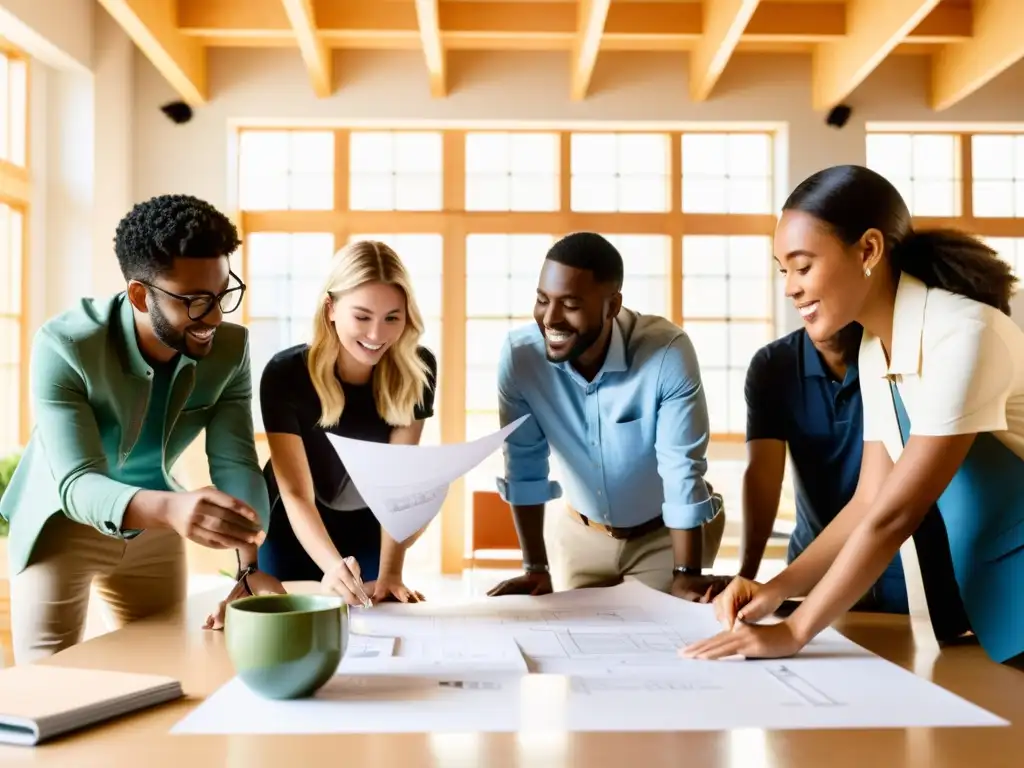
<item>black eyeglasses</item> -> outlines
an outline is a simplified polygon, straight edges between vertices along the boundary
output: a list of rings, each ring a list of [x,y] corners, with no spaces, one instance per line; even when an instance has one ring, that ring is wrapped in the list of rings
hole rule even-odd
[[[246,287],[232,271],[228,273],[238,284],[216,294],[209,292],[198,292],[187,296],[176,294],[158,286],[144,281],[139,282],[177,300],[185,306],[191,320],[196,321],[204,319],[218,304],[222,313],[227,314],[237,310],[245,293]]]

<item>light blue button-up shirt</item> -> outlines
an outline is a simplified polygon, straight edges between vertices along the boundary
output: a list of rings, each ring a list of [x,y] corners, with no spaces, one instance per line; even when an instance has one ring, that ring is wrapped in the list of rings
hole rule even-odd
[[[530,417],[504,443],[505,477],[497,480],[501,498],[513,505],[535,505],[562,497],[562,485],[549,479],[549,457],[553,452],[564,469],[566,498],[573,508],[595,522],[617,527],[637,526],[661,513],[668,528],[692,529],[711,519],[717,510],[704,479],[709,431],[707,407],[695,351],[689,337],[677,326],[662,317],[642,315],[623,308],[613,323],[611,341],[603,366],[590,383],[569,364],[547,361],[543,336],[535,323],[511,331],[503,347],[499,365],[499,412],[503,426],[528,413]]]

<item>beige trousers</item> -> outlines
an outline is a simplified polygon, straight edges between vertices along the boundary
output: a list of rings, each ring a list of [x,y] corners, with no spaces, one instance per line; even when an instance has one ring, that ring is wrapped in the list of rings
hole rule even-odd
[[[545,516],[545,534],[553,588],[557,591],[598,586],[611,586],[627,579],[634,579],[652,588],[665,592],[671,588],[674,560],[671,536],[669,528],[661,528],[632,540],[617,540],[598,530],[583,525],[563,507],[552,505],[551,513]],[[717,556],[725,526],[724,506],[713,519],[703,525],[703,568],[711,568]]]
[[[73,521],[59,513],[49,519],[39,537],[28,566],[11,580],[11,626],[15,665],[31,663],[74,645],[82,639],[89,602],[91,586],[95,583],[99,595],[109,607],[118,626],[170,608],[185,601],[187,591],[187,568],[184,541],[172,530],[148,530],[131,540],[120,540],[102,534],[91,527]]]

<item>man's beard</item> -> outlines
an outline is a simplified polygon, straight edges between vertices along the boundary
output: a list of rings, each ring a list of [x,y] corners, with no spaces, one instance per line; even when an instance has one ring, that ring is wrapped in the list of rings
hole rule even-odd
[[[170,322],[164,314],[158,303],[151,301],[149,311],[152,328],[157,339],[166,346],[193,359],[197,359],[205,356],[206,350],[197,352],[189,347],[189,340],[185,332],[177,330]]]
[[[596,343],[600,337],[603,328],[599,327],[585,334],[577,333],[577,337],[576,341],[571,348],[560,357],[554,357],[545,348],[548,361],[553,363],[570,362],[575,361]]]

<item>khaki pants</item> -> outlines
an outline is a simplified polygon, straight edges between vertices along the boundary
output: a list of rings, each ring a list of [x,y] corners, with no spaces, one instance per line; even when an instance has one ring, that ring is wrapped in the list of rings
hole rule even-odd
[[[187,566],[183,540],[172,530],[148,530],[134,539],[125,541],[106,536],[88,526],[74,522],[61,513],[49,519],[39,536],[28,566],[11,580],[11,618],[14,661],[17,665],[32,663],[80,642],[83,633],[92,585],[96,583],[98,594],[109,607],[118,626],[170,608],[183,602],[187,593]]]
[[[661,528],[632,540],[617,540],[598,530],[583,525],[566,509],[553,506],[552,512],[545,517],[545,531],[553,588],[558,591],[588,587],[611,586],[627,579],[634,579],[654,589],[665,592],[670,589],[673,577],[674,556],[669,528]],[[719,549],[725,527],[725,511],[723,507],[703,528],[703,568],[712,568]]]

